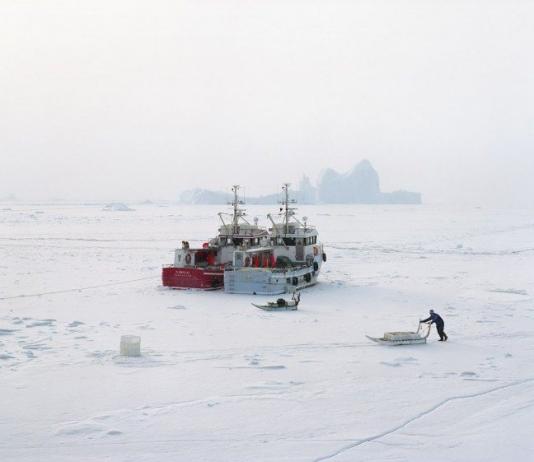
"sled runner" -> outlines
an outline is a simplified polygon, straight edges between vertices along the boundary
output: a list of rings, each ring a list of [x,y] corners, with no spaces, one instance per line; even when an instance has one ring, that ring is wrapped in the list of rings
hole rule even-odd
[[[366,337],[375,342],[384,345],[389,345],[393,346],[400,345],[423,344],[427,342],[427,339],[429,335],[431,326],[430,324],[424,323],[427,327],[426,332],[423,332],[425,328],[420,323],[416,332],[386,332],[382,338],[378,338],[367,336]]]

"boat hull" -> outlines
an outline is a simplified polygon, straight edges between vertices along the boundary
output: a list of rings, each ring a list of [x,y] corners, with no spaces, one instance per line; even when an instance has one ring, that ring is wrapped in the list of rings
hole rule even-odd
[[[314,271],[313,267],[308,267],[286,271],[273,271],[272,269],[254,268],[231,269],[227,269],[224,274],[224,289],[226,293],[260,295],[280,295],[286,293],[291,293],[316,284],[319,275],[319,271]]]
[[[217,268],[212,268],[178,267],[170,266],[162,268],[162,280],[163,286],[172,288],[185,289],[190,289],[213,290],[222,288],[224,284],[224,270]]]

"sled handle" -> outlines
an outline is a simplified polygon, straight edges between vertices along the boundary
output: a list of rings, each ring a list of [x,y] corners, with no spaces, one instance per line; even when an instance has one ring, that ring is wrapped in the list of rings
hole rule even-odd
[[[422,323],[420,322],[416,333],[417,333],[418,335],[422,328],[422,325],[425,324],[428,326],[426,334],[422,337],[424,338],[426,338],[429,336],[431,328],[431,324],[427,322],[426,323]]]

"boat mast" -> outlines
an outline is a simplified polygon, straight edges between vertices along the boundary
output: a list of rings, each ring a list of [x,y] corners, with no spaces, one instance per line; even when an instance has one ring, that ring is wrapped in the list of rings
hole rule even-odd
[[[288,205],[289,199],[289,191],[288,193],[289,187],[289,183],[285,183],[282,188],[284,192],[284,197],[285,219],[284,224],[285,222],[285,233],[287,236],[288,232],[289,211],[288,209],[289,203]]]
[[[244,214],[243,209],[239,209],[239,205],[244,203],[238,199],[238,192],[241,186],[237,185],[233,185],[232,190],[234,194],[234,198],[231,204],[233,207],[233,221],[232,219],[233,228],[232,230],[233,234],[238,234],[239,220]]]
[[[289,191],[290,183],[284,183],[282,187],[284,194],[284,199],[282,203],[284,204],[284,227],[286,236],[289,232],[289,221],[290,217],[294,215],[293,208],[289,207],[289,203],[293,203],[297,202],[294,199],[290,200],[289,197]]]

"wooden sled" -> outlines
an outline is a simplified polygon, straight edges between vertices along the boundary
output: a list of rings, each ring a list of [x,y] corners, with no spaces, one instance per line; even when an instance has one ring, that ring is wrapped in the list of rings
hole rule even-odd
[[[431,325],[426,323],[420,323],[418,328],[416,332],[386,332],[383,337],[379,338],[367,336],[366,337],[371,340],[379,344],[392,346],[403,345],[421,344],[425,344],[430,333]],[[424,327],[423,329],[422,324],[427,325],[426,333],[423,333]]]

